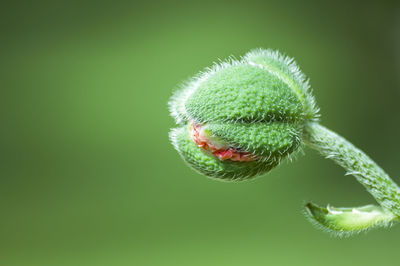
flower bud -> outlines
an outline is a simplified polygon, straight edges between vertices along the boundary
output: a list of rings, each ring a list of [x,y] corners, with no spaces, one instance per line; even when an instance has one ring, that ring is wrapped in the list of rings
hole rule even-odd
[[[170,137],[173,144],[184,160],[193,168],[201,173],[211,177],[233,180],[245,179],[268,172],[298,149],[301,143],[304,126],[310,121],[316,120],[317,113],[308,83],[293,60],[274,51],[261,49],[252,51],[239,60],[232,60],[216,65],[195,77],[174,94],[170,102],[170,110],[179,127],[171,130]]]

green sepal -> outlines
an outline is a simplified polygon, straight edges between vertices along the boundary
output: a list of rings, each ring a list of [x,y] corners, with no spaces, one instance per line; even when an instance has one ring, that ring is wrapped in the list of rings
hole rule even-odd
[[[304,109],[298,95],[285,83],[280,79],[269,72],[258,67],[244,63],[223,68],[214,73],[210,74],[206,80],[199,82],[197,89],[191,95],[185,103],[185,109],[189,117],[199,123],[206,123],[211,121],[228,122],[236,121],[255,122],[284,121],[304,121]]]
[[[197,171],[209,177],[227,180],[241,180],[250,178],[264,173],[269,171],[276,166],[280,162],[274,161],[260,161],[240,162],[228,160],[221,160],[214,155],[198,147],[195,142],[194,143],[190,136],[188,126],[184,126],[172,129],[170,132],[170,138],[175,148],[188,165]]]
[[[231,145],[237,150],[241,150],[252,153],[258,156],[262,156],[267,160],[279,160],[297,149],[300,144],[302,127],[298,124],[294,123],[277,122],[263,123],[250,123],[252,124],[236,122],[238,123],[216,123],[212,122],[205,125],[204,128],[210,131],[212,135],[215,135]]]
[[[360,207],[348,208],[336,208],[328,205],[326,208],[322,207],[310,202],[305,205],[306,215],[316,226],[337,236],[347,236],[377,227],[389,227],[394,221],[398,221],[398,218],[393,213],[378,206],[372,205],[368,205]]]

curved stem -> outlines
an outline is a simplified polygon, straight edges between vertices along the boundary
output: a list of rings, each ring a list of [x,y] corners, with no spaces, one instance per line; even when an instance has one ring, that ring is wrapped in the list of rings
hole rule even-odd
[[[400,217],[400,190],[396,183],[371,159],[363,152],[342,137],[319,124],[315,123],[309,123],[305,129],[304,136],[304,140],[307,145],[321,153],[324,156],[333,160],[347,171],[347,174],[353,175],[374,197],[381,206],[373,209],[375,215],[378,210],[382,213],[381,217],[387,217],[383,220],[389,222]],[[307,212],[320,223],[322,218],[325,219],[323,213],[331,215],[343,215],[343,212],[339,209],[329,212],[329,208],[324,210],[313,204],[306,204]],[[357,220],[359,210],[364,210],[369,208],[361,207],[363,208],[354,208],[354,214],[351,218]],[[392,214],[388,216],[388,212]],[[369,224],[366,228],[373,224]],[[341,220],[344,217],[340,216]],[[319,214],[319,220],[317,219]]]

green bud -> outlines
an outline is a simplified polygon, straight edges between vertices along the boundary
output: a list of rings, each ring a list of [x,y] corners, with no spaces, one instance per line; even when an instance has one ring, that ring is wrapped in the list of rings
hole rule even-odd
[[[232,60],[213,66],[186,83],[183,87],[175,93],[170,102],[170,110],[179,127],[171,130],[170,138],[176,149],[187,163],[196,170],[207,176],[229,180],[238,180],[245,179],[268,172],[298,149],[302,140],[303,131],[307,123],[316,120],[317,112],[308,82],[293,60],[274,51],[261,49],[252,51],[239,60]]]

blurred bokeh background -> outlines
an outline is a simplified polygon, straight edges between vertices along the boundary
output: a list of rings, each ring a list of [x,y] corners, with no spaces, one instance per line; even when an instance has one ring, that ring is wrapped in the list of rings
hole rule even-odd
[[[167,110],[168,99],[181,82],[216,61],[232,55],[240,56],[253,48],[261,47],[278,49],[295,58],[310,79],[322,116],[323,124],[343,135],[373,158],[400,184],[400,119],[400,5],[394,1],[115,1],[59,1],[3,1],[0,12],[0,265],[10,266],[171,265],[215,266],[268,265],[398,265],[400,225],[388,230],[377,230],[348,239],[337,239],[314,228],[302,215],[302,204],[306,200],[337,206],[353,206],[374,203],[373,198],[350,176],[345,176],[342,169],[308,149],[292,163],[285,163],[267,175],[249,182],[237,183],[217,182],[201,176],[186,166],[168,141],[168,130],[175,125]]]

